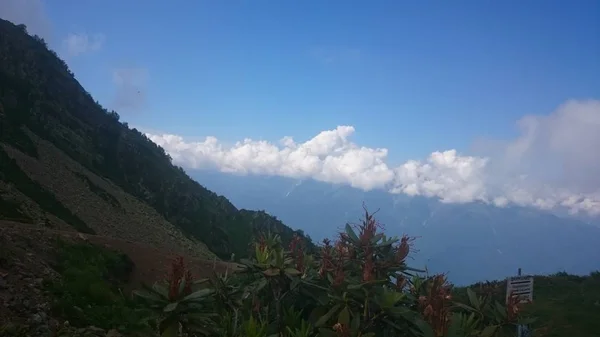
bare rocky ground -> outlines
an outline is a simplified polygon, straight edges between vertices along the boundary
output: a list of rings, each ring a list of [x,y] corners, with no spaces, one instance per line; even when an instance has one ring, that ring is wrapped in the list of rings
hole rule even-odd
[[[52,317],[50,310],[51,297],[44,289],[44,282],[60,277],[52,268],[54,257],[54,246],[58,238],[68,242],[87,242],[122,252],[128,255],[134,263],[134,268],[127,291],[138,288],[142,282],[151,283],[161,280],[167,273],[170,262],[179,252],[162,250],[145,244],[98,235],[90,235],[69,231],[54,230],[16,222],[0,221],[0,327],[10,323],[25,330],[17,332],[16,336],[52,336],[64,323]],[[209,277],[215,273],[223,273],[227,270],[235,270],[236,265],[219,261],[213,261],[189,257],[185,258],[195,277]],[[89,326],[87,330],[79,329],[80,335],[101,336],[118,336],[115,331],[110,332]]]
[[[202,242],[188,237],[150,206],[124,191],[112,182],[91,172],[58,149],[53,145],[30,132],[26,131],[32,141],[36,145],[39,158],[32,157],[6,144],[0,144],[7,153],[29,177],[55,196],[58,201],[98,234],[152,245],[178,251],[182,254],[202,258],[211,258],[215,256]],[[26,196],[6,182],[0,182],[0,197],[19,203],[23,212],[37,221],[46,223],[54,229],[69,230],[70,226],[60,219],[39,207],[30,197]]]
[[[51,297],[45,290],[44,284],[61,276],[52,268],[55,257],[55,247],[58,238],[68,242],[87,242],[124,253],[133,261],[134,267],[126,292],[139,287],[142,282],[149,284],[164,278],[173,257],[182,255],[195,276],[200,278],[235,269],[235,265],[215,260],[214,254],[201,242],[187,236],[150,206],[126,192],[110,181],[93,173],[63,153],[50,143],[25,130],[37,148],[38,157],[34,158],[11,146],[0,142],[0,146],[11,157],[28,177],[54,196],[62,205],[94,231],[96,235],[81,234],[64,220],[53,214],[55,210],[44,209],[34,200],[35,196],[26,195],[9,181],[0,181],[0,198],[17,206],[24,219],[0,220],[0,336],[52,336],[65,324],[52,316],[50,311]],[[115,331],[105,331],[92,327],[71,331],[68,336],[118,336]],[[14,331],[1,330],[12,324]]]

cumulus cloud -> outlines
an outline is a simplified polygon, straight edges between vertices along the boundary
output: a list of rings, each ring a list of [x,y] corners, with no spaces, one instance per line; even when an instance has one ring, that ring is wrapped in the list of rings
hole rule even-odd
[[[125,68],[115,69],[113,72],[113,83],[115,86],[116,92],[112,104],[113,108],[118,111],[137,111],[141,109],[145,106],[146,98],[145,88],[149,78],[148,70],[144,68],[134,67],[130,68]]]
[[[26,24],[28,33],[32,35],[37,35],[43,38],[47,41],[51,40],[52,25],[46,13],[43,1],[39,0],[0,0],[0,18],[13,22],[15,24]]]
[[[276,175],[294,178],[310,178],[325,182],[346,184],[366,190],[385,189],[391,193],[400,193],[440,198],[443,202],[454,203],[481,201],[501,207],[511,204],[547,209],[562,207],[574,213],[583,212],[593,215],[600,215],[600,179],[596,173],[600,165],[600,120],[600,100],[566,102],[549,115],[524,117],[516,123],[522,132],[514,141],[490,143],[495,146],[479,146],[480,155],[464,155],[452,150],[431,153],[425,160],[411,160],[397,167],[391,167],[386,162],[388,150],[384,148],[371,148],[360,146],[350,140],[355,130],[352,126],[339,126],[333,130],[324,131],[307,141],[300,144],[290,137],[284,137],[278,144],[248,139],[226,146],[214,137],[207,137],[203,142],[190,142],[177,135],[155,133],[147,134],[150,139],[164,148],[178,164],[191,169],[217,168],[224,172],[240,174],[259,174]]]
[[[91,36],[85,33],[70,33],[63,41],[63,45],[66,51],[69,56],[77,56],[84,53],[97,51],[101,49],[105,41],[105,36],[102,34],[95,34]]]

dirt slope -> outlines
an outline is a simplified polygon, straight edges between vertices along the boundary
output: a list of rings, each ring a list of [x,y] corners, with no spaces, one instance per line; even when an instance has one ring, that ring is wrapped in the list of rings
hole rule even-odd
[[[37,148],[38,158],[32,157],[8,145],[0,143],[3,150],[13,159],[27,176],[53,195],[61,204],[82,221],[98,235],[133,241],[154,246],[162,250],[175,251],[183,255],[201,258],[210,258],[214,256],[203,243],[185,236],[179,229],[165,219],[152,208],[138,199],[128,194],[110,181],[92,173],[59,150],[55,146],[31,133],[26,132]],[[36,196],[26,195],[10,181],[0,182],[0,198],[19,205],[19,211],[38,224],[42,223],[47,227],[62,230],[75,230],[66,221],[50,211],[42,209],[36,202]]]
[[[87,242],[122,252],[128,255],[134,264],[129,284],[125,292],[139,288],[142,283],[150,284],[163,279],[167,275],[172,258],[178,255],[177,251],[162,250],[146,244],[106,236],[85,234],[72,231],[56,230],[23,223],[8,221],[0,221],[0,327],[10,322],[20,322],[39,327],[44,331],[57,326],[58,321],[49,315],[51,299],[50,295],[45,291],[44,282],[59,277],[52,267],[56,262],[55,251],[57,239],[68,242]],[[196,278],[211,277],[215,272],[219,274],[228,271],[235,271],[238,265],[215,260],[208,260],[184,256],[186,263]],[[42,318],[41,322],[33,322]]]
[[[167,274],[170,263],[174,258],[181,255],[177,250],[164,250],[147,244],[105,236],[85,234],[72,231],[57,230],[39,227],[29,224],[10,221],[0,221],[0,239],[3,244],[4,255],[9,250],[13,252],[22,251],[26,257],[38,257],[41,261],[51,261],[53,242],[59,238],[68,242],[87,242],[121,252],[129,256],[135,265],[131,282],[133,286],[142,282],[151,283],[161,280]],[[183,256],[195,276],[201,278],[211,276],[213,272],[220,273],[237,270],[238,266],[234,263],[220,261],[215,259],[211,260],[188,256]],[[9,270],[4,270],[3,273],[9,273]]]

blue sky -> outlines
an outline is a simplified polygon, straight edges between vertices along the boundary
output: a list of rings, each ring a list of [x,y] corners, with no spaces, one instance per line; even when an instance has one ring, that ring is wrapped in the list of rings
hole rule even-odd
[[[184,137],[187,143],[212,135],[226,144],[246,138],[274,142],[288,135],[300,143],[343,124],[355,127],[351,142],[359,147],[389,149],[384,163],[392,168],[409,160],[427,158],[433,151],[458,150],[446,156],[469,155],[474,142],[481,138],[508,142],[501,150],[512,155],[512,164],[526,158],[542,158],[550,149],[556,156],[554,163],[566,163],[581,146],[588,146],[600,138],[580,138],[557,150],[553,142],[566,128],[576,136],[585,125],[578,110],[597,117],[596,105],[572,105],[566,121],[571,128],[562,127],[556,109],[569,100],[600,99],[600,2],[591,0],[557,1],[241,1],[78,1],[6,0],[15,4],[33,3],[40,10],[3,11],[23,20],[32,30],[41,20],[49,22],[42,32],[65,59],[83,85],[106,107],[115,108],[130,125]],[[528,114],[558,116],[549,121],[539,116],[524,124],[543,126],[534,143],[517,129],[516,122]],[[67,51],[63,39],[72,34],[89,39],[76,55]],[[583,153],[569,167],[572,172],[597,167]],[[445,181],[467,180],[465,172],[456,169],[464,166],[455,165],[456,176]],[[172,153],[183,147],[154,139]],[[120,71],[126,87],[115,86],[114,75]],[[320,180],[337,181],[320,171]],[[584,134],[600,134],[600,126]],[[239,154],[233,165],[242,166]],[[376,173],[381,168],[365,164]],[[346,175],[358,181],[354,171]],[[526,167],[540,167],[540,161]],[[261,172],[275,172],[262,166]],[[130,104],[115,100],[116,95]]]
[[[246,137],[276,140],[287,134],[306,140],[319,132],[343,124],[357,127],[356,141],[364,145],[389,147],[393,161],[421,157],[435,150],[448,148],[467,149],[474,138],[480,136],[499,138],[515,135],[515,120],[525,114],[548,114],[566,99],[598,97],[600,90],[600,3],[596,1],[460,1],[456,2],[438,1],[180,1],[176,2],[104,1],[86,2],[63,1],[47,3],[47,12],[60,36],[73,32],[101,33],[107,36],[103,48],[94,54],[84,55],[70,63],[79,78],[101,102],[109,103],[113,94],[110,67],[139,67],[148,69],[147,102],[143,111],[121,111],[122,116],[132,124],[188,136],[213,135],[221,139],[237,140]]]

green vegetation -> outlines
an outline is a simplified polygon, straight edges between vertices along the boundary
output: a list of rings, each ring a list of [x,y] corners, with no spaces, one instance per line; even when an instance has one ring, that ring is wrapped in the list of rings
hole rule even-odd
[[[63,281],[50,285],[56,300],[54,308],[60,317],[69,320],[73,328],[92,325],[106,329],[117,329],[126,336],[142,332],[144,336],[207,336],[239,337],[244,336],[283,336],[287,337],[346,336],[402,336],[457,337],[514,336],[517,323],[528,323],[535,337],[597,336],[600,305],[600,272],[586,277],[560,274],[536,278],[534,303],[518,305],[513,300],[505,306],[505,282],[478,283],[467,288],[453,288],[442,275],[426,276],[405,264],[413,243],[408,237],[390,238],[377,231],[379,227],[372,215],[366,213],[364,221],[357,229],[348,225],[335,242],[327,240],[311,254],[303,250],[304,242],[298,235],[286,249],[277,234],[266,234],[254,242],[254,256],[242,261],[244,268],[236,272],[194,280],[182,257],[175,260],[165,281],[134,292],[134,298],[125,297],[121,291],[132,268],[131,262],[123,255],[89,245],[59,245],[58,266]]]
[[[145,331],[144,336],[194,336],[253,337],[380,336],[472,337],[513,336],[516,324],[534,322],[519,311],[514,297],[507,306],[488,295],[477,296],[469,289],[469,299],[461,303],[452,298],[452,288],[442,274],[429,277],[418,276],[421,272],[406,265],[405,261],[411,250],[412,240],[407,237],[389,238],[378,232],[379,224],[366,212],[364,222],[355,229],[348,225],[334,243],[328,240],[313,255],[305,252],[303,240],[297,235],[286,250],[278,235],[268,234],[255,241],[253,257],[243,260],[244,268],[233,274],[217,275],[204,279],[194,279],[181,257],[173,261],[171,272],[164,282],[134,292],[134,301],[126,300],[117,289],[125,280],[131,265],[123,256],[86,245],[61,246],[59,261],[63,280],[53,286],[57,300],[56,311],[74,326],[94,325],[105,328],[115,328],[124,333]]]
[[[528,310],[535,313],[545,324],[539,324],[541,335],[551,337],[573,336],[584,337],[590,337],[597,336],[600,331],[600,272],[596,272],[584,277],[560,273],[546,277],[536,277],[535,284],[534,302]]]
[[[525,311],[538,317],[539,321],[532,325],[534,336],[559,337],[569,336],[586,337],[597,337],[600,327],[600,272],[594,272],[587,276],[579,276],[562,273],[546,276],[536,276],[534,280],[534,301],[526,307]],[[487,293],[499,300],[503,299],[505,295],[505,282],[495,282],[481,283],[470,286],[477,294]],[[466,288],[458,288],[455,293],[455,297],[461,300],[467,299]]]
[[[238,210],[225,198],[210,191],[191,179],[181,168],[174,166],[166,152],[139,131],[119,122],[119,114],[102,108],[76,80],[64,61],[57,57],[56,53],[48,49],[42,38],[28,36],[25,26],[0,20],[0,87],[0,141],[22,149],[34,157],[35,146],[21,128],[27,128],[40,137],[51,142],[69,156],[98,175],[109,179],[124,190],[150,205],[176,226],[203,242],[220,257],[227,258],[233,253],[238,257],[247,256],[252,236],[262,230],[253,226],[267,223],[271,230],[280,234],[283,241],[289,243],[295,232],[267,214],[249,211]],[[61,217],[66,222],[73,224],[74,219]],[[25,194],[37,201],[37,195]]]
[[[141,331],[145,328],[142,313],[135,305],[131,299],[124,295],[122,291],[134,266],[127,256],[95,246],[87,244],[73,244],[57,241],[57,264],[55,268],[61,275],[60,279],[47,285],[55,300],[52,307],[54,315],[68,320],[72,325],[81,327],[94,326],[105,329],[118,329],[126,333]]]

